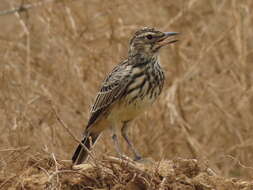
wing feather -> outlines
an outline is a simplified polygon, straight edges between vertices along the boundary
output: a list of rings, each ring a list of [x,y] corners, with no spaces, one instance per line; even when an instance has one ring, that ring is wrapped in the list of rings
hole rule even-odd
[[[114,103],[121,98],[129,81],[129,75],[131,71],[129,67],[125,64],[121,64],[114,68],[114,69],[111,73],[105,80],[103,83],[101,88],[96,98],[92,108],[91,110],[91,114],[87,127],[88,128],[98,120]]]

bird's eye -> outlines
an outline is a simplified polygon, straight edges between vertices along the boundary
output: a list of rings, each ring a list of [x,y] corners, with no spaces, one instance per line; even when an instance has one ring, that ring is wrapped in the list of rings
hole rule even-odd
[[[150,40],[154,37],[153,36],[149,34],[150,35],[148,35],[145,37]]]

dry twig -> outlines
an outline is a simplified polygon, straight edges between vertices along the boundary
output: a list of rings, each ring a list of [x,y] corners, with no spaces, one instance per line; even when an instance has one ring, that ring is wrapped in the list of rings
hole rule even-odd
[[[12,14],[19,13],[29,10],[29,9],[41,6],[47,3],[53,2],[56,0],[43,0],[45,1],[40,1],[35,3],[29,4],[22,4],[18,7],[7,10],[4,10],[0,11],[0,16],[8,15]]]

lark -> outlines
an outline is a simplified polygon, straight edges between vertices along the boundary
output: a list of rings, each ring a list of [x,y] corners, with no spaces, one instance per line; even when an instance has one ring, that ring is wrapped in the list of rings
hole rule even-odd
[[[139,160],[142,158],[129,138],[128,133],[129,123],[142,113],[153,104],[162,91],[164,82],[164,72],[160,64],[159,54],[161,48],[177,41],[173,36],[177,35],[177,32],[162,32],[153,28],[145,27],[135,32],[130,41],[127,59],[117,65],[102,83],[100,90],[97,95],[91,110],[90,117],[86,126],[81,144],[79,144],[72,158],[73,164],[80,164],[86,160],[89,154],[88,152],[96,142],[104,130],[108,128],[112,129],[112,137],[114,145],[118,154],[122,155],[119,145],[116,133],[116,127],[121,127],[121,134],[128,145],[134,156],[134,160]]]

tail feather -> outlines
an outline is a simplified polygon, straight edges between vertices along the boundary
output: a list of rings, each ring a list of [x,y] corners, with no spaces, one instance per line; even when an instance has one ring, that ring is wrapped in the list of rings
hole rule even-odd
[[[99,134],[95,134],[91,133],[85,135],[82,141],[82,144],[79,144],[74,153],[72,157],[72,160],[73,164],[77,165],[80,164],[86,160],[89,154],[87,150],[87,149],[90,150],[92,146],[93,145],[94,145],[96,141],[99,136]],[[86,149],[84,147],[85,145]]]

